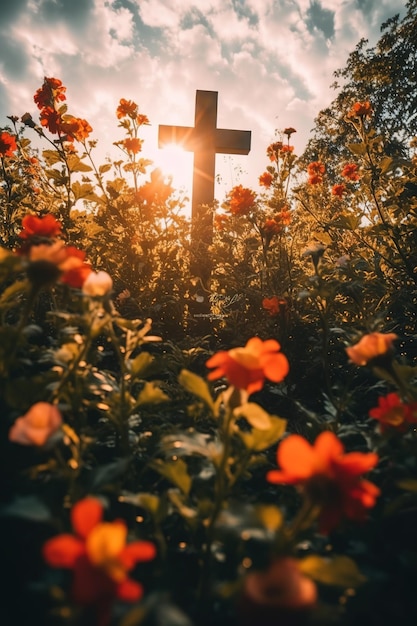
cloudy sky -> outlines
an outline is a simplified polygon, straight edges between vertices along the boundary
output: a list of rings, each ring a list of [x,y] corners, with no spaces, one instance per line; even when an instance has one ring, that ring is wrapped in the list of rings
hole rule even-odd
[[[363,36],[373,45],[379,37],[381,23],[396,13],[404,16],[406,0],[0,0],[0,127],[7,124],[7,115],[21,115],[27,111],[37,116],[32,94],[41,86],[44,76],[60,78],[66,87],[70,113],[88,120],[94,129],[93,137],[99,141],[98,161],[114,155],[112,142],[123,138],[122,130],[118,128],[115,113],[120,98],[133,99],[150,119],[152,126],[146,130],[143,155],[176,174],[176,187],[191,187],[192,155],[168,157],[157,146],[158,124],[193,125],[196,89],[218,91],[218,127],[252,131],[252,149],[248,156],[218,156],[216,168],[222,182],[215,189],[220,199],[226,190],[238,183],[254,185],[267,164],[265,149],[275,136],[275,130],[293,126],[298,130],[292,138],[297,154],[302,153],[317,113],[333,99],[333,71],[344,66],[348,55]],[[181,174],[174,170],[180,164]]]

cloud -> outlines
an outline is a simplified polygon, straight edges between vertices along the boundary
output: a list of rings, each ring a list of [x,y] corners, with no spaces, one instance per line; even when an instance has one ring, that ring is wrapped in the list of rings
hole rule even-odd
[[[68,102],[71,112],[90,121],[102,152],[112,154],[112,143],[122,136],[114,112],[121,97],[137,101],[141,111],[149,116],[152,126],[145,129],[145,153],[157,154],[157,124],[193,125],[196,89],[219,91],[218,108],[219,126],[252,131],[252,150],[248,157],[230,157],[255,180],[265,165],[265,148],[274,138],[275,129],[293,126],[299,131],[293,137],[297,153],[302,151],[319,110],[329,104],[335,95],[330,88],[335,70],[344,66],[348,56],[363,36],[374,44],[379,37],[380,24],[398,11],[404,13],[403,0],[257,0],[208,0],[204,3],[196,0],[2,0],[0,7],[0,126],[7,124],[6,114],[22,115],[26,110],[37,114],[32,95],[42,83],[45,75],[60,78],[67,87]],[[218,163],[229,159],[221,156]]]

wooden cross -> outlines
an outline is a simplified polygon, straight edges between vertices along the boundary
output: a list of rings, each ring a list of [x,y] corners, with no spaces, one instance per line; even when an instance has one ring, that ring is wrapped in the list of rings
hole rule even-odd
[[[212,239],[212,213],[206,208],[214,203],[215,171],[215,153],[228,154],[249,154],[251,142],[251,132],[247,131],[220,129],[217,128],[217,110],[218,92],[196,90],[195,123],[194,127],[159,125],[159,147],[172,143],[180,144],[185,150],[194,152],[193,186],[192,193],[192,218],[196,228],[201,235],[205,243],[210,243]]]

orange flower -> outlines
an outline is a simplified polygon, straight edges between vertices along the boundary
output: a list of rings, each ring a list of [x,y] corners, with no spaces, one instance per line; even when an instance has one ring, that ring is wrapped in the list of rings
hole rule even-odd
[[[225,206],[232,214],[238,216],[245,215],[256,207],[256,195],[250,188],[244,188],[241,184],[232,188],[232,190],[228,193]]]
[[[312,162],[308,165],[307,170],[309,176],[308,183],[312,185],[321,184],[323,181],[323,174],[325,173],[326,169],[324,164],[318,161]]]
[[[75,504],[71,511],[71,521],[74,534],[62,534],[47,540],[42,549],[44,560],[52,567],[69,569],[73,570],[72,598],[77,605],[94,607],[98,611],[100,625],[104,626],[110,619],[111,602],[117,598],[123,601],[134,602],[140,599],[144,593],[142,585],[129,577],[129,573],[137,563],[151,560],[156,556],[155,544],[145,541],[136,541],[126,545],[127,529],[124,521],[103,522],[103,508],[98,499],[87,497]]]
[[[227,215],[220,213],[216,213],[214,216],[214,225],[217,230],[222,230],[226,227],[229,220],[229,218]]]
[[[406,432],[410,424],[417,423],[417,403],[404,404],[398,394],[394,392],[382,397],[378,397],[378,406],[373,408],[369,412],[369,417],[379,420],[381,433],[391,429],[397,430],[401,432]]]
[[[252,571],[244,579],[242,592],[238,604],[239,622],[240,626],[291,626],[300,626],[307,623],[309,613],[316,605],[318,596],[317,585],[300,571],[297,561],[290,557],[279,557],[273,561],[266,571]]]
[[[5,131],[0,133],[0,157],[12,157],[17,149],[16,141],[14,136]]]
[[[72,118],[66,119],[62,122],[60,130],[67,135],[68,141],[72,141],[75,139],[78,141],[88,138],[93,129],[86,120],[79,118]]]
[[[282,226],[277,220],[273,219],[267,219],[264,223],[262,228],[263,232],[264,232],[270,235],[279,234],[282,230]]]
[[[283,145],[283,147],[281,149],[281,153],[292,153],[294,150],[294,146],[293,146],[286,144],[288,145]]]
[[[34,96],[34,100],[39,109],[48,108],[54,108],[55,103],[57,102],[66,100],[65,92],[66,88],[59,79],[45,77],[43,85],[40,89],[37,90]]]
[[[279,154],[283,147],[283,142],[281,141],[277,141],[267,147],[267,152],[266,150],[267,155],[272,162],[277,161],[279,156]]]
[[[39,217],[32,215],[26,215],[22,220],[22,230],[19,234],[19,238],[26,240],[31,239],[35,237],[52,238],[60,234],[61,232],[61,225],[52,214],[47,214],[47,215]]]
[[[277,462],[281,469],[268,471],[266,480],[275,484],[297,484],[311,504],[320,507],[319,520],[320,531],[326,534],[338,526],[343,517],[353,520],[362,521],[366,516],[366,510],[373,507],[380,490],[372,483],[361,478],[361,474],[371,470],[379,460],[377,454],[354,452],[345,454],[343,445],[334,433],[327,431],[320,433],[313,446],[299,434],[289,435],[277,448]]]
[[[398,337],[396,334],[392,333],[383,334],[383,333],[374,332],[364,336],[362,338],[358,343],[345,349],[348,356],[351,362],[359,366],[364,366],[374,359],[380,357],[387,355],[389,356],[393,349],[393,343]]]
[[[267,172],[264,172],[259,178],[259,184],[268,188],[270,187],[273,181],[273,177],[271,173]]]
[[[56,406],[45,402],[37,402],[25,414],[17,419],[9,431],[9,441],[23,445],[43,446],[49,439],[62,425],[62,417],[60,412]]]
[[[228,351],[220,351],[213,355],[206,363],[207,367],[215,369],[208,374],[208,379],[213,380],[223,377],[227,378],[230,384],[240,389],[244,389],[250,394],[261,389],[266,379],[276,382],[281,382],[289,372],[289,366],[288,361],[284,354],[280,353],[280,345],[277,341],[272,339],[264,341],[257,337],[252,337],[244,347],[235,348]]]
[[[346,193],[346,188],[344,184],[337,184],[335,185],[334,185],[331,192],[332,194],[333,195],[337,197],[342,198],[345,193]]]
[[[141,139],[137,138],[126,138],[121,142],[125,149],[129,152],[136,154],[140,152],[142,148],[142,144],[143,142]]]
[[[116,111],[117,118],[120,119],[127,116],[131,117],[132,119],[136,117],[138,109],[138,105],[133,101],[122,98],[120,101]]]
[[[370,117],[373,111],[371,105],[369,101],[363,102],[356,102],[352,107],[349,113],[348,112],[348,117],[354,117],[359,118]]]
[[[359,180],[360,176],[359,177],[358,169],[359,169],[357,165],[353,163],[347,163],[343,168],[341,174],[344,177],[354,182]]]

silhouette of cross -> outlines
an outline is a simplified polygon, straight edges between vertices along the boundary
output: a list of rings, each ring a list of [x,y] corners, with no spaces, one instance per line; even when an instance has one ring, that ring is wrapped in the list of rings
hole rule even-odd
[[[193,222],[205,243],[210,243],[212,239],[212,214],[207,209],[205,205],[210,205],[214,202],[215,172],[215,153],[230,154],[249,154],[251,142],[251,131],[217,129],[217,112],[218,92],[196,90],[195,121],[194,127],[159,125],[159,147],[172,143],[180,144],[185,150],[194,152],[193,184],[192,195],[192,214]]]

